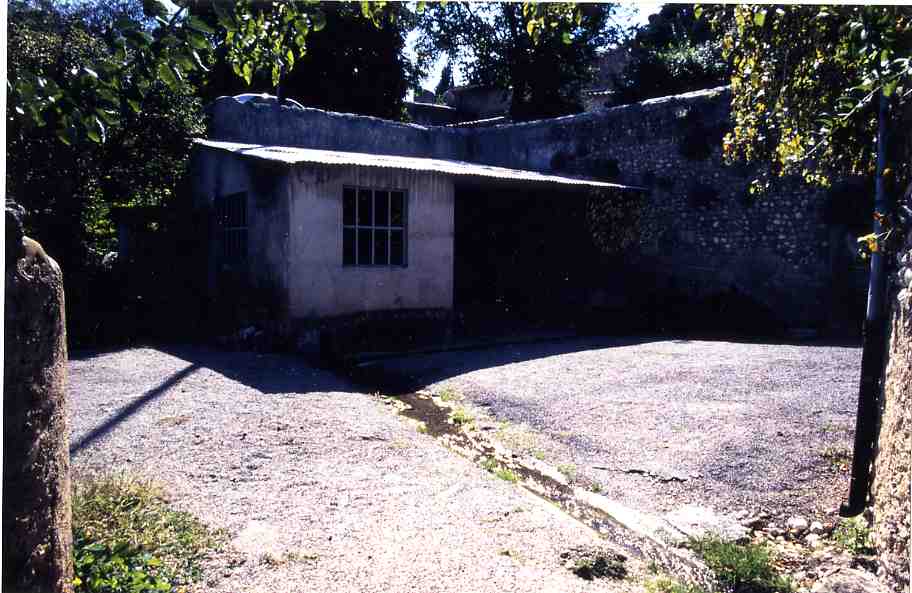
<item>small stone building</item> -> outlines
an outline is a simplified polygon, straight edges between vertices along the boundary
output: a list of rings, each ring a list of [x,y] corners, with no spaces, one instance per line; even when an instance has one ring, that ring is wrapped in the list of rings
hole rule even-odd
[[[863,268],[854,262],[851,241],[871,221],[864,187],[826,190],[808,186],[800,178],[777,178],[765,194],[752,196],[748,187],[759,172],[749,165],[728,165],[721,156],[721,138],[730,124],[730,91],[717,88],[570,116],[516,124],[471,127],[408,124],[277,103],[271,98],[220,97],[211,105],[209,137],[196,143],[193,180],[198,201],[211,221],[208,291],[220,301],[243,301],[242,306],[285,325],[374,311],[456,310],[529,311],[530,320],[558,311],[568,315],[596,311],[608,329],[778,331],[794,328],[816,331],[856,327],[864,305]],[[597,215],[598,205],[636,194],[638,215],[629,219]],[[606,250],[600,238],[629,228],[634,236],[620,250]]]
[[[624,185],[446,159],[199,139],[194,146],[194,192],[201,206],[211,212],[208,285],[211,297],[225,302],[240,297],[254,306],[267,309],[268,316],[296,335],[328,319],[372,312],[453,310],[457,269],[468,275],[484,265],[490,250],[467,247],[459,251],[481,258],[477,266],[471,262],[457,264],[457,201],[496,201],[502,196],[513,200],[516,194],[547,201],[553,206],[568,201],[586,201],[590,190],[629,191]],[[564,241],[554,236],[555,249]],[[274,105],[267,109],[287,110]]]

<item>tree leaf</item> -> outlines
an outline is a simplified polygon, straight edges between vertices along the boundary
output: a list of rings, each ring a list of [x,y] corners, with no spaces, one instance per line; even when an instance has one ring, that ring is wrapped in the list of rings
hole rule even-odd
[[[322,30],[326,24],[326,20],[325,16],[323,12],[318,10],[311,15],[311,19],[313,31],[317,32]]]
[[[173,71],[169,64],[163,62],[159,64],[157,71],[159,77],[171,90],[176,90],[178,83]]]
[[[194,49],[203,50],[211,48],[210,44],[206,38],[197,32],[191,31],[188,35],[187,39],[190,44]]]
[[[765,22],[766,16],[766,9],[759,9],[754,14],[753,21],[755,25],[759,27],[763,27]]]
[[[195,16],[192,15],[188,17],[187,22],[188,26],[193,29],[202,33],[210,34],[214,34],[217,32],[209,26],[206,22]]]

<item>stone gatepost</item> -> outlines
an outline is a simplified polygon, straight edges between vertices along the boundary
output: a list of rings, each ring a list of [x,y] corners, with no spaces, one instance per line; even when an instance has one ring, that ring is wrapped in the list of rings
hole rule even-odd
[[[3,427],[2,590],[20,593],[71,593],[73,577],[69,445],[65,383],[67,357],[62,274],[56,262],[47,255],[38,243],[23,235],[21,220],[22,210],[14,204],[6,204],[6,236]]]

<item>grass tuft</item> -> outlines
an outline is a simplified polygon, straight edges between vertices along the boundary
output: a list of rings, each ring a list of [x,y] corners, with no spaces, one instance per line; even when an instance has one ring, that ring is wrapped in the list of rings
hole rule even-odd
[[[600,555],[592,557],[585,557],[577,559],[572,569],[573,574],[583,579],[591,581],[598,578],[624,579],[627,574],[627,570],[622,559],[609,557]]]
[[[171,591],[200,579],[202,563],[211,551],[220,548],[224,535],[210,530],[191,515],[171,508],[161,488],[153,482],[124,475],[90,478],[75,485],[73,494],[74,584],[76,593],[138,593],[148,591]]]
[[[458,408],[450,413],[450,420],[458,426],[468,426],[474,422],[474,416],[473,416],[463,408]]]
[[[512,483],[519,482],[519,475],[498,463],[496,459],[492,457],[485,457],[480,463],[481,467],[501,479]]]
[[[462,400],[462,396],[458,391],[451,387],[445,387],[439,392],[438,396],[443,402],[447,402],[456,401]]]
[[[686,584],[666,576],[658,576],[646,582],[645,589],[647,593],[705,593],[704,589],[698,586],[690,584]]]
[[[572,481],[576,477],[577,473],[577,466],[571,463],[564,464],[559,464],[556,469],[565,476],[568,480]]]
[[[740,544],[724,541],[713,534],[692,540],[687,545],[703,559],[707,566],[714,574],[723,588],[734,593],[789,593],[794,590],[791,582],[786,578],[778,574],[772,565],[769,549],[763,545],[751,544]]]

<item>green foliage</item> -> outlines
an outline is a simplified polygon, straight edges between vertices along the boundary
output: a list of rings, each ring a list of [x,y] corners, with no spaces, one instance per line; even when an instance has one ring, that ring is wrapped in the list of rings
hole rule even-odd
[[[687,584],[666,576],[658,576],[646,582],[645,589],[648,593],[706,593],[703,589],[697,585]]]
[[[189,81],[181,82],[173,89],[157,81],[142,87],[132,72],[119,82],[119,100],[132,101],[144,91],[140,113],[123,103],[115,109],[96,109],[94,113],[104,125],[96,131],[99,140],[108,140],[104,147],[92,141],[75,144],[59,143],[59,118],[52,112],[42,112],[49,120],[48,125],[35,125],[31,119],[13,117],[8,123],[8,160],[7,183],[9,196],[23,205],[29,214],[26,224],[55,258],[63,256],[64,269],[73,269],[74,263],[84,258],[84,248],[102,253],[113,248],[113,226],[109,214],[110,205],[160,205],[175,195],[189,154],[190,138],[203,133],[202,107]],[[48,9],[38,12],[25,3],[14,3],[9,14],[10,40],[9,66],[11,83],[26,72],[61,88],[71,86],[70,74],[78,63],[107,61],[118,48],[91,24],[116,18],[121,22],[129,19],[119,13],[109,16],[98,11],[75,14]],[[92,104],[91,92],[86,88],[83,107]]]
[[[532,3],[487,3],[448,2],[430,5],[418,18],[419,37],[416,50],[422,70],[444,53],[466,75],[470,84],[490,85],[512,90],[511,118],[519,121],[574,113],[582,110],[578,92],[594,77],[590,66],[600,48],[612,42],[618,36],[618,28],[610,19],[614,6],[607,4]]]
[[[189,514],[171,510],[159,489],[149,482],[120,476],[88,480],[75,486],[73,502],[75,593],[141,593],[161,591],[172,591],[199,578],[201,561],[219,544],[221,538],[209,530]]]
[[[714,535],[707,535],[702,538],[691,540],[687,546],[701,557],[723,587],[733,593],[790,593],[793,589],[791,582],[777,573],[771,563],[770,552],[765,546],[754,544],[740,544],[725,541]]]
[[[448,402],[461,400],[462,398],[458,391],[451,387],[445,387],[440,391],[438,395],[443,402]]]
[[[876,134],[878,97],[883,91],[900,113],[912,96],[910,54],[912,47],[912,8],[907,6],[732,5],[704,9],[710,22],[723,34],[723,51],[732,64],[733,128],[723,144],[728,160],[754,160],[770,163],[770,175],[794,173],[803,175],[807,181],[827,186],[834,176],[873,174],[876,152],[871,144]],[[902,183],[909,179],[909,159],[896,154],[895,167],[889,175],[892,182]],[[899,136],[895,144],[907,152],[905,128],[893,122],[891,127]],[[756,179],[754,189],[765,189],[769,179]]]
[[[566,477],[567,479],[572,481],[577,475],[577,468],[575,464],[569,463],[559,464],[557,467],[558,471]]]
[[[449,59],[441,72],[441,76],[435,88],[435,96],[438,103],[443,103],[444,96],[447,91],[455,86],[454,83],[452,67],[452,63]]]
[[[458,426],[467,426],[474,422],[474,416],[472,415],[463,408],[458,408],[450,413],[450,421]]]
[[[63,5],[49,14],[28,0],[17,0],[10,5],[9,15],[13,34],[25,41],[15,56],[11,56],[8,86],[8,103],[13,124],[20,129],[49,126],[63,143],[103,142],[108,137],[108,127],[124,110],[141,111],[143,101],[157,79],[175,91],[192,72],[206,69],[198,50],[208,47],[207,28],[192,19],[184,18],[183,8],[167,18],[167,11],[158,0],[149,0],[143,3],[143,12],[155,25],[124,16],[118,17],[104,34],[93,30],[80,14]]]
[[[75,558],[74,563],[75,582],[75,592],[110,592],[141,593],[173,590],[167,580],[158,576],[161,565],[160,561],[149,553],[140,553],[123,541],[113,548],[108,545],[96,542],[90,543],[78,535],[74,539]]]
[[[593,580],[597,578],[604,578],[621,579],[627,576],[627,569],[624,563],[624,557],[618,555],[608,556],[602,553],[592,551],[588,551],[576,559],[571,570],[577,576],[585,580]]]
[[[485,457],[481,462],[481,467],[487,471],[494,472],[499,466],[496,460],[492,457]]]
[[[712,32],[707,23],[695,17],[693,5],[667,4],[655,15],[651,16],[648,24],[639,30],[633,38],[625,44],[630,59],[618,76],[614,76],[615,89],[614,104],[625,104],[655,97],[677,94],[727,84],[729,76],[729,68],[722,57],[721,36]]]
[[[833,531],[832,538],[835,543],[841,548],[854,554],[870,554],[874,553],[873,543],[871,537],[869,525],[862,515],[850,518],[842,519]]]
[[[480,463],[481,467],[487,471],[494,474],[498,478],[508,482],[515,483],[519,481],[519,476],[512,470],[502,465],[493,457],[484,457]]]

